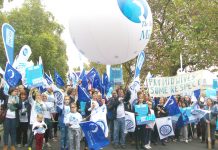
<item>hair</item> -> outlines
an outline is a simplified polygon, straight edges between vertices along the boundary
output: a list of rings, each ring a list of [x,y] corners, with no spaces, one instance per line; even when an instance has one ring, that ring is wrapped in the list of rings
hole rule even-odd
[[[77,109],[77,107],[76,103],[71,103],[71,106],[75,106]]]
[[[66,95],[64,97],[64,101],[66,97],[70,98],[70,96]]]
[[[69,88],[67,91],[67,95],[71,95],[76,89],[72,88]]]
[[[43,114],[37,114],[37,118],[39,119],[43,119],[43,117],[44,119]]]
[[[137,93],[137,97],[142,94],[144,93],[142,91],[138,91]]]
[[[10,96],[12,92],[16,90],[19,90],[15,87],[10,87],[8,93]]]

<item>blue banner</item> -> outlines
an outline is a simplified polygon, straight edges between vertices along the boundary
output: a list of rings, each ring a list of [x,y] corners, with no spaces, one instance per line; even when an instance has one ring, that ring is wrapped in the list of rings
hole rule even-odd
[[[156,118],[154,114],[149,114],[146,116],[137,116],[136,119],[136,123],[137,125],[141,125],[148,124],[155,121]]]
[[[89,149],[92,150],[98,150],[110,144],[109,143],[109,142],[107,138],[106,138],[102,129],[99,125],[93,122],[89,121],[88,122],[84,122],[80,123],[80,125],[85,135],[88,145]]]
[[[10,25],[6,23],[5,22],[2,26],[2,37],[5,49],[6,55],[8,61],[12,66],[14,59],[14,42],[15,32],[14,28]]]
[[[141,51],[137,58],[137,61],[135,71],[134,78],[135,78],[140,75],[140,72],[145,59],[145,55],[144,51]]]
[[[111,67],[110,70],[110,82],[113,84],[123,84],[123,74],[122,67]]]
[[[136,114],[137,112],[136,119],[136,123],[137,125],[146,124],[146,121],[149,121],[145,119],[148,119],[147,114],[148,116],[148,105],[147,104],[143,104],[141,105],[136,105],[134,106],[135,110]]]
[[[34,66],[27,68],[26,69],[26,83],[28,86],[29,87],[36,87],[43,86],[43,66],[41,65],[36,65],[38,66]]]
[[[216,89],[214,89],[210,88],[212,89],[208,88],[206,90],[206,97],[214,99],[216,99],[216,95],[218,95],[216,93]]]
[[[21,80],[22,77],[21,74],[8,63],[7,62],[5,73],[5,79],[9,86],[14,87],[16,87]]]
[[[218,79],[213,79],[213,89],[218,89]]]

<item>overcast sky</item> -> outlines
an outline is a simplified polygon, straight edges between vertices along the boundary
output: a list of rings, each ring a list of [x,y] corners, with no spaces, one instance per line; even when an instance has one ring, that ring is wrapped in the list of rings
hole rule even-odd
[[[70,9],[71,3],[74,1],[70,0],[41,0],[42,3],[48,11],[52,12],[55,17],[57,22],[61,24],[65,27],[65,29],[62,35],[62,38],[65,42],[67,46],[68,65],[71,70],[73,67],[77,67],[80,66],[81,63],[80,58],[82,59],[82,62],[87,62],[87,59],[83,56],[80,55],[77,49],[74,45],[71,39],[69,32],[69,26],[68,22],[70,11]],[[11,10],[11,9],[16,7],[20,7],[24,1],[25,0],[13,0],[12,2],[8,3],[4,3],[4,10]],[[31,45],[30,46],[31,48]]]

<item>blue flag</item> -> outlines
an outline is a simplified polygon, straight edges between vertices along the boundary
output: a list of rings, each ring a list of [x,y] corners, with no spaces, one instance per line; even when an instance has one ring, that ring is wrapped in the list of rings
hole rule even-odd
[[[141,51],[137,58],[137,61],[135,71],[134,78],[135,78],[140,75],[140,72],[145,59],[145,55],[144,51]]]
[[[7,62],[5,73],[5,79],[9,86],[14,87],[18,86],[17,85],[20,81],[22,77],[21,74],[8,63]]]
[[[82,87],[86,89],[88,92],[88,80],[85,74],[82,79]]]
[[[92,150],[99,150],[99,149],[104,147],[110,144],[109,143],[109,142],[107,138],[106,138],[102,129],[99,125],[94,122],[88,121],[89,122],[84,122],[80,123],[80,125],[85,135],[88,145],[89,149]]]
[[[85,70],[84,68],[80,74],[79,79],[82,80],[85,75]]]
[[[194,94],[197,100],[198,99],[200,98],[200,89],[194,91]]]
[[[44,73],[44,77],[46,80],[49,86],[50,85],[54,82],[53,81],[52,78],[47,75],[49,74]]]
[[[6,23],[5,22],[2,26],[2,36],[5,49],[6,55],[8,61],[12,66],[14,59],[14,42],[15,32],[14,28],[10,25]]]
[[[55,81],[57,85],[57,86],[61,87],[64,86],[64,82],[60,75],[58,74],[56,70],[55,71]]]
[[[87,74],[87,79],[88,77],[89,81],[91,81],[92,84],[94,80],[94,78],[97,74],[98,73],[96,69],[94,68],[92,68]]]
[[[170,96],[164,105],[165,109],[168,111],[168,115],[170,116],[174,116],[175,115],[180,114],[180,110],[177,103],[176,102],[175,98],[173,97],[175,96]]]
[[[89,94],[86,90],[86,89],[80,86],[78,86],[78,101],[82,101],[87,102],[91,100],[91,96]]]
[[[107,94],[109,90],[110,86],[110,82],[109,81],[108,76],[105,72],[103,75],[103,80],[104,92]]]
[[[101,93],[102,91],[102,87],[100,75],[97,73],[94,78],[93,84],[93,88],[96,89],[98,89]]]

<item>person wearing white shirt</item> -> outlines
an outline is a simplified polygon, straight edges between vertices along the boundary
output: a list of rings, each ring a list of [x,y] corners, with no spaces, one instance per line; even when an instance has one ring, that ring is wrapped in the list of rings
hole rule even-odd
[[[66,122],[65,122],[69,127],[68,132],[69,142],[70,150],[80,150],[80,142],[81,136],[80,138],[81,133],[81,129],[79,124],[82,120],[82,118],[81,114],[77,112],[77,107],[75,103],[73,103],[69,106],[71,106],[71,113],[69,113],[66,117]]]
[[[34,132],[36,144],[36,150],[42,150],[43,142],[44,134],[47,128],[47,126],[43,120],[44,119],[42,114],[37,114],[37,118],[35,122],[33,124],[32,131]]]

